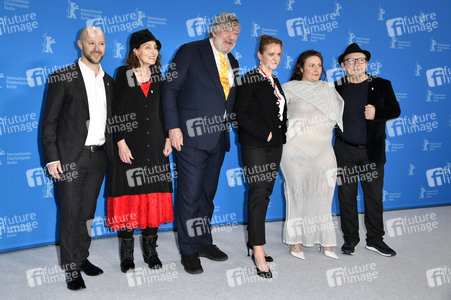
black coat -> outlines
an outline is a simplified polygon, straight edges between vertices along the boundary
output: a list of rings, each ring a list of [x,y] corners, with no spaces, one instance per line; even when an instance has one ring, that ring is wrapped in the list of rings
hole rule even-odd
[[[146,99],[133,71],[126,66],[122,66],[118,69],[115,81],[113,104],[113,117],[108,126],[113,135],[114,143],[114,155],[109,174],[108,196],[115,197],[126,195],[135,195],[159,192],[172,192],[172,181],[168,158],[163,155],[163,151],[167,135],[165,131],[161,106],[160,93],[162,81],[161,73],[152,67],[152,80],[148,94]],[[134,158],[131,164],[122,163],[118,154],[117,142],[124,139]],[[150,176],[145,179],[145,173]]]
[[[370,161],[375,163],[379,166],[385,164],[386,160],[385,151],[385,143],[386,135],[385,131],[386,121],[397,118],[401,112],[400,107],[395,95],[390,81],[382,78],[369,75],[368,83],[368,104],[375,106],[375,120],[366,120],[368,157]],[[343,84],[347,84],[346,77],[335,82],[335,87],[339,94],[342,95],[343,88]],[[345,103],[346,106],[346,99],[343,99]]]
[[[286,102],[283,113],[283,122],[279,118],[279,111],[278,98],[275,94],[274,89],[269,80],[256,69],[254,69],[243,76],[238,87],[234,108],[234,112],[238,123],[238,133],[240,145],[259,147],[282,146],[286,141],[286,134],[287,128],[286,124],[287,118],[287,107]],[[281,94],[284,96],[282,88],[277,78],[273,77],[276,84]],[[268,143],[267,140],[270,132],[272,132],[272,138]]]

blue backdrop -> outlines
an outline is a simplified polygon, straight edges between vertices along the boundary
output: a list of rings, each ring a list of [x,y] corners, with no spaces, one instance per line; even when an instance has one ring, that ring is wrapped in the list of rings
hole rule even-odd
[[[384,206],[386,210],[451,204],[451,147],[450,142],[451,114],[450,103],[451,91],[450,20],[451,3],[439,0],[425,1],[339,1],[325,0],[303,2],[296,0],[271,1],[243,0],[205,1],[196,0],[138,1],[105,1],[72,0],[62,1],[10,0],[2,2],[0,9],[0,94],[0,180],[2,187],[0,211],[0,252],[56,243],[58,238],[58,206],[53,195],[53,183],[43,175],[40,145],[40,126],[47,77],[51,72],[74,62],[80,56],[76,42],[80,28],[93,24],[101,27],[105,33],[107,46],[102,65],[107,74],[114,75],[117,67],[123,64],[127,53],[129,36],[133,31],[149,28],[162,43],[163,72],[167,70],[174,53],[182,44],[207,37],[208,28],[215,16],[224,11],[235,13],[241,21],[241,31],[236,47],[232,52],[238,60],[243,73],[254,68],[257,63],[256,53],[258,37],[263,34],[275,35],[284,42],[284,56],[276,72],[282,84],[288,80],[297,57],[303,50],[314,49],[322,52],[329,82],[344,75],[336,60],[349,43],[355,42],[372,53],[372,58],[368,65],[368,72],[391,80],[402,109],[401,118],[388,122],[386,147],[387,159],[384,192]],[[224,162],[215,203],[216,207],[213,223],[237,224],[245,221],[245,198],[246,186],[238,156],[236,135],[232,133],[233,145]],[[278,177],[267,215],[267,220],[283,220],[285,211],[282,177]],[[104,225],[106,203],[103,189],[99,199],[92,234],[96,237],[112,235]],[[333,213],[339,213],[337,199],[333,200]],[[160,229],[173,229],[173,224],[167,224]],[[359,209],[363,209],[362,199],[359,194]]]

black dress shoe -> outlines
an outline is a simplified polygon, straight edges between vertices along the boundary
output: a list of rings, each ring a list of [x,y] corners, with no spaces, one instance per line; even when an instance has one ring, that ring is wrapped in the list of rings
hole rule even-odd
[[[228,256],[215,245],[213,244],[209,244],[211,245],[203,245],[199,247],[198,253],[200,257],[204,257],[215,261],[224,261],[228,259]]]
[[[357,244],[355,242],[349,241],[345,241],[345,242],[341,248],[342,255],[343,254],[350,255],[354,255],[355,253],[355,249]]]
[[[270,256],[265,254],[265,258],[266,262],[273,262],[273,258]],[[248,256],[250,256],[250,250],[253,250],[253,246],[249,245],[249,243],[247,244],[248,252]]]
[[[75,270],[71,271],[66,271],[65,276],[66,274],[66,280],[67,288],[71,290],[78,290],[84,288],[86,288],[84,281],[79,270]]]
[[[98,267],[94,265],[87,259],[86,259],[82,262],[81,267],[81,271],[83,271],[86,275],[91,276],[95,276],[99,275],[103,273],[103,270]]]
[[[187,273],[194,274],[198,274],[203,273],[203,269],[200,261],[199,256],[196,252],[195,254],[189,255],[182,255],[181,263],[184,267],[184,269]]]
[[[272,278],[272,273],[270,269],[268,267],[268,271],[261,271],[258,267],[256,263],[254,255],[252,255],[252,258],[256,267],[257,275],[264,278]]]

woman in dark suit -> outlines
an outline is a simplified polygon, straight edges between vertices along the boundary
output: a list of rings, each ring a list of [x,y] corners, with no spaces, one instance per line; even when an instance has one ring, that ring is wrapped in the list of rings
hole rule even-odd
[[[172,179],[168,156],[173,150],[164,128],[160,97],[160,89],[162,82],[162,76],[159,67],[161,43],[157,40],[149,30],[145,29],[132,34],[130,40],[130,50],[126,65],[118,69],[115,84],[113,104],[113,117],[108,125],[113,134],[116,149],[109,175],[108,194],[108,225],[119,232],[121,247],[121,271],[125,272],[130,269],[134,269],[133,251],[134,247],[133,233],[135,228],[142,228],[142,246],[144,261],[153,269],[161,268],[162,264],[156,251],[157,233],[159,225],[173,221],[172,188]]]
[[[282,88],[278,80],[272,73],[277,67],[281,58],[283,44],[281,40],[263,34],[260,38],[259,50],[257,54],[260,61],[259,67],[245,74],[242,79],[242,84],[238,87],[234,111],[237,116],[239,141],[241,145],[241,151],[245,174],[249,185],[248,196],[248,248],[252,248],[254,252],[253,258],[257,268],[257,275],[271,279],[272,274],[266,262],[272,260],[271,256],[266,256],[264,249],[265,239],[265,221],[267,209],[279,167],[282,151],[282,146],[286,140],[285,134],[287,129],[286,125],[287,117],[286,103]]]

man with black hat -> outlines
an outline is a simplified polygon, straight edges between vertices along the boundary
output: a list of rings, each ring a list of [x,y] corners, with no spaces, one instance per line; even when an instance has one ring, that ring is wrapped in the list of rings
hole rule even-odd
[[[360,242],[357,204],[358,182],[359,178],[363,190],[365,211],[364,220],[367,231],[366,248],[385,256],[393,256],[397,253],[384,243],[383,206],[382,199],[384,174],[385,154],[385,124],[387,120],[397,118],[400,114],[400,108],[396,98],[390,81],[366,73],[367,64],[371,57],[370,52],[361,49],[357,44],[353,42],[338,59],[338,60],[347,75],[335,82],[336,89],[344,100],[345,104],[343,116],[343,131],[338,128],[336,130],[336,140],[334,148],[337,160],[338,192],[340,211],[341,226],[344,237],[344,243],[341,249],[343,254],[354,255],[356,246]]]

